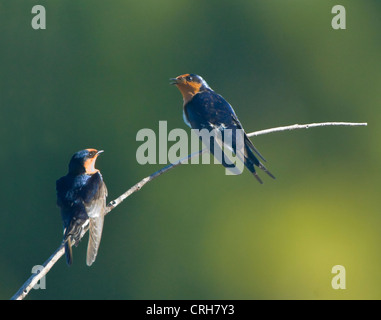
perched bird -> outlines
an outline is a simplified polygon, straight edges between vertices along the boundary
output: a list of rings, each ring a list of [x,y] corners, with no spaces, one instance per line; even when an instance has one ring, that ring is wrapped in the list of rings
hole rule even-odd
[[[243,134],[242,148],[239,150],[238,146],[234,145],[234,136],[232,144],[227,146],[242,160],[248,169],[261,184],[263,182],[256,173],[255,166],[259,167],[271,177],[275,178],[258,159],[257,156],[264,161],[265,160],[255,147],[247,136],[231,105],[220,95],[213,91],[202,77],[195,74],[184,74],[170,80],[172,85],[176,85],[183,97],[183,117],[186,124],[193,129],[201,130],[206,129],[210,131],[217,130],[223,134],[225,129],[230,129],[234,133],[239,129]],[[211,141],[210,150],[213,155],[214,146]],[[222,148],[221,141],[216,143]],[[222,162],[223,166],[228,166]]]
[[[64,231],[63,241],[65,245],[66,258],[68,265],[72,265],[72,244],[78,245],[79,241],[86,231],[89,229],[89,237],[86,262],[88,266],[92,265],[96,258],[101,239],[106,205],[107,189],[99,170],[95,169],[95,163],[98,156],[103,150],[99,151],[94,149],[86,149],[78,152],[73,155],[70,161],[68,174],[62,177],[56,182],[57,200],[57,204],[61,209]]]

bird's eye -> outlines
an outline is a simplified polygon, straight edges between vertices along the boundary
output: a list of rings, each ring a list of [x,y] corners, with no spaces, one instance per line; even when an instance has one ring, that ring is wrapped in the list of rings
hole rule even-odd
[[[186,79],[189,83],[190,82],[194,79],[190,76],[187,76]]]

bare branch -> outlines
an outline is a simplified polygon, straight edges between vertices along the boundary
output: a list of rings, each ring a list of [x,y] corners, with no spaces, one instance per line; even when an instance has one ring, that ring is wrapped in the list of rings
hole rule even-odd
[[[205,148],[197,152],[193,153],[182,159],[159,170],[143,179],[128,190],[116,199],[110,202],[107,207],[106,214],[107,214],[120,204],[128,197],[137,191],[138,191],[146,184],[161,175],[182,164],[187,163],[191,159],[199,156],[208,151]],[[38,273],[31,276],[16,293],[10,300],[21,300],[25,298],[33,287],[47,274],[57,261],[61,258],[65,251],[64,244],[61,244],[59,248],[51,255],[43,265],[43,269]],[[289,126],[278,127],[265,130],[248,133],[249,137],[257,136],[275,132],[288,131],[290,130],[303,129],[326,126],[367,126],[367,123],[330,122],[326,122],[324,123],[319,123],[305,124],[301,125],[297,124]]]
[[[274,128],[248,133],[248,137],[250,137],[262,135],[275,132],[287,131],[299,129],[307,129],[316,127],[331,126],[367,126],[367,123],[359,123],[339,122],[326,122],[322,123],[317,123],[305,124],[299,125],[301,124],[295,124],[293,125]]]
[[[107,207],[108,207],[106,213],[107,214],[132,194],[139,190],[147,183],[153,180],[164,173],[182,164],[186,163],[191,159],[197,157],[201,155],[207,151],[207,149],[206,148],[191,154],[186,157],[183,158],[178,161],[163,168],[159,170],[147,177],[143,179],[128,190],[116,199],[110,202]]]
[[[49,257],[43,265],[43,269],[38,273],[37,274],[33,274],[15,294],[11,299],[12,300],[23,300],[32,288],[47,274],[54,265],[61,257],[65,252],[64,244],[61,244],[59,248]]]

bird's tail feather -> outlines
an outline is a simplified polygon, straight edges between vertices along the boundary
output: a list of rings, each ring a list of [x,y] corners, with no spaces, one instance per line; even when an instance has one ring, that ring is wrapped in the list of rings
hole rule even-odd
[[[252,171],[253,176],[257,179],[260,184],[263,184],[263,181],[259,178],[258,174],[254,171],[253,173]]]
[[[91,266],[94,262],[96,258],[98,251],[101,239],[102,232],[104,220],[103,212],[99,217],[94,218],[90,218],[89,240],[88,242],[87,255],[86,262],[88,266]]]
[[[268,174],[271,178],[276,179],[274,175],[269,171],[267,169],[262,163],[260,163],[259,168]]]
[[[245,164],[247,168],[251,171],[254,176],[261,184],[263,183],[261,179],[259,179],[254,166],[255,165],[263,171],[267,173],[271,178],[276,179],[274,175],[260,162],[254,154],[251,148],[247,147],[246,146],[245,159]]]
[[[245,133],[244,138],[245,146],[249,149],[258,162],[259,162],[257,158],[255,157],[254,153],[256,153],[258,157],[262,159],[265,163],[266,161],[266,160],[255,147],[251,141]]]

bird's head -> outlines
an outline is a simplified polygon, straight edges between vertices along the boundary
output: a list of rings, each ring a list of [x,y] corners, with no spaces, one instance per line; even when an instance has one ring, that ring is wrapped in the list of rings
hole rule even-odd
[[[206,82],[201,76],[194,74],[185,74],[179,76],[175,78],[170,78],[170,83],[177,86],[177,87],[180,91],[182,95],[184,100],[184,104],[185,104],[190,100],[191,100],[194,95],[198,93],[206,90],[210,88]]]
[[[95,163],[97,158],[99,154],[103,152],[103,150],[97,151],[99,150],[93,149],[85,149],[75,153],[72,157],[69,164],[69,173],[78,174],[84,173],[88,174],[92,174],[98,171],[95,167]]]

